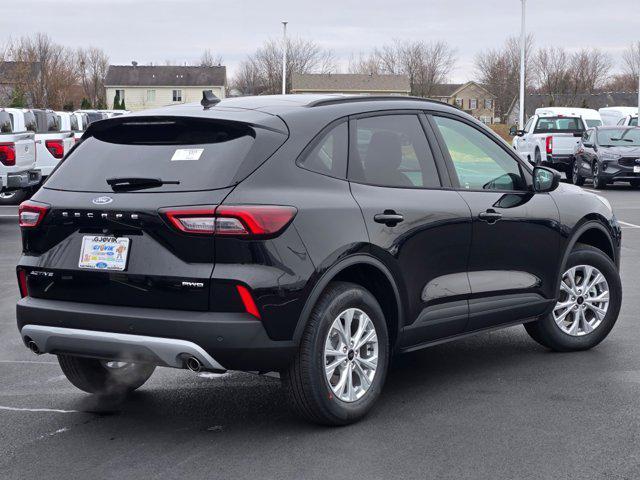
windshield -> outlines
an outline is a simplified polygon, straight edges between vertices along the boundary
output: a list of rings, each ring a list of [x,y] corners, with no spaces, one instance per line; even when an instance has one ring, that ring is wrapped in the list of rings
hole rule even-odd
[[[110,120],[92,125],[85,135],[88,134],[60,164],[47,182],[47,188],[65,190],[95,192],[113,192],[109,179],[153,179],[153,185],[145,184],[145,192],[174,192],[218,189],[234,185],[243,179],[274,153],[277,148],[287,139],[286,135],[236,122],[184,117],[142,117],[128,118],[124,116],[117,120]]]
[[[611,129],[599,130],[597,136],[599,145],[604,147],[623,146],[627,146],[631,147],[640,146],[640,129],[634,128],[622,128],[618,129]]]
[[[603,124],[601,120],[593,119],[587,119],[585,120],[587,127],[587,128],[591,128],[595,127],[600,126]]]
[[[535,133],[568,133],[583,132],[585,129],[581,118],[577,117],[567,117],[555,116],[553,117],[543,117],[538,119],[534,132]]]

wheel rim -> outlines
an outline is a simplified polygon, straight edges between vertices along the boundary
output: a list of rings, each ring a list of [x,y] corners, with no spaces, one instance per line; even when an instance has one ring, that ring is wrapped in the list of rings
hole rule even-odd
[[[573,178],[574,182],[578,180],[578,173],[579,167],[577,161],[574,161],[573,168]]]
[[[15,190],[11,192],[0,192],[0,198],[4,199],[8,199],[13,198],[16,194]]]
[[[369,316],[362,310],[355,308],[349,308],[336,317],[328,331],[325,343],[324,358],[324,365],[326,378],[331,389],[338,398],[345,402],[353,402],[363,397],[370,388],[377,371],[378,357],[378,339],[375,327]]]
[[[115,361],[103,361],[102,363],[104,367],[110,370],[121,370],[130,366],[136,365],[135,364],[127,362]]]
[[[599,167],[597,163],[594,166],[594,182],[595,184],[599,184],[600,183],[599,174]]]
[[[607,312],[609,304],[609,288],[606,278],[597,268],[589,265],[578,265],[567,270],[563,275],[561,282],[559,299],[554,308],[553,313],[554,319],[559,328],[565,333],[572,336],[581,336],[589,334],[600,326]]]

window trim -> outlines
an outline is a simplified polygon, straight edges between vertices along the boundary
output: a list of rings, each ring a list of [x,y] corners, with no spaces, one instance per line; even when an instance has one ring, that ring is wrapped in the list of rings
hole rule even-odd
[[[445,186],[449,176],[445,176],[442,170],[442,165],[438,160],[438,154],[432,145],[430,136],[423,120],[420,116],[424,116],[424,110],[404,110],[380,110],[356,114],[349,117],[349,152],[347,164],[347,182],[356,184],[382,188],[387,188],[411,190],[440,190],[451,189],[450,185]],[[412,115],[416,117],[422,129],[427,145],[431,152],[436,169],[440,186],[431,187],[419,186],[396,186],[364,182],[350,179],[349,176],[349,166],[353,151],[357,148],[357,128],[355,124],[358,119],[374,117],[389,116],[394,115]]]
[[[182,102],[183,100],[182,89],[172,89],[172,101],[175,102]],[[179,99],[176,100],[177,94],[176,96],[176,92],[179,92]]]
[[[436,111],[431,110],[425,112],[430,125],[437,139],[438,144],[446,163],[453,189],[457,191],[468,192],[501,193],[510,193],[515,194],[532,193],[532,172],[529,167],[506,143],[504,144],[492,137],[493,133],[490,129],[486,132],[473,122],[463,117],[447,112]],[[444,117],[459,121],[468,125],[483,134],[491,140],[518,164],[527,186],[527,190],[502,190],[468,189],[461,186],[454,164],[445,141],[435,121],[436,116]],[[481,124],[485,128],[489,128]]]
[[[295,162],[296,166],[306,171],[332,178],[345,181],[348,181],[348,170],[350,150],[350,136],[351,126],[348,115],[334,120],[320,130],[303,149],[296,159]],[[304,162],[308,156],[315,148],[333,129],[342,124],[343,123],[347,123],[347,159],[345,167],[344,177],[335,176],[328,173],[321,172],[305,167]]]

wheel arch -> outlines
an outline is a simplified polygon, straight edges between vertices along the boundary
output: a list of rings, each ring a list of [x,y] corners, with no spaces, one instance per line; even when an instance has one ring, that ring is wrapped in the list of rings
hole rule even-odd
[[[583,243],[597,248],[607,255],[614,263],[615,265],[619,265],[619,260],[617,257],[617,252],[611,237],[611,232],[599,221],[595,219],[590,219],[581,224],[573,233],[567,243],[562,259],[560,271],[558,274],[558,286],[565,267],[566,263],[571,252],[577,243]]]
[[[372,256],[363,254],[359,254],[344,258],[326,270],[315,284],[300,314],[293,338],[294,342],[298,345],[313,308],[321,295],[332,281],[346,281],[358,284],[370,291],[379,303],[384,313],[389,333],[390,344],[392,349],[397,342],[401,328],[400,323],[403,316],[403,308],[399,289],[396,281],[390,270],[379,260]]]

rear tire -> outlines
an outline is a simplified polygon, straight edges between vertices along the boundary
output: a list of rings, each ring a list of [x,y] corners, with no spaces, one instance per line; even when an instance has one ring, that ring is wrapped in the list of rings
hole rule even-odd
[[[579,170],[579,161],[575,158],[571,165],[569,170],[571,170],[571,183],[572,183],[577,186],[581,186],[584,184],[585,178],[580,175]]]
[[[58,355],[58,361],[63,372],[69,381],[78,388],[88,393],[105,395],[106,394],[125,394],[131,392],[140,387],[149,379],[155,369],[155,365],[134,363],[126,363],[122,366],[107,366],[112,363],[116,364],[122,362],[109,362],[88,358],[65,355]]]
[[[28,197],[28,192],[25,190],[14,190],[16,191],[4,192],[6,191],[0,192],[0,205],[18,205]]]
[[[628,183],[630,183],[631,187],[636,188],[640,187],[640,180],[632,180]]]
[[[539,149],[536,148],[534,156],[534,165],[536,166],[540,166],[542,163],[541,153]]]
[[[596,269],[604,278],[605,282],[597,283],[587,291],[582,290],[582,283],[576,283],[575,289],[578,294],[574,297],[567,293],[566,289],[561,289],[554,311],[542,319],[524,325],[525,329],[535,341],[552,350],[560,352],[578,351],[592,348],[605,339],[617,321],[621,305],[622,291],[619,273],[611,259],[599,249],[583,244],[578,244],[570,254],[565,269],[567,273],[575,266],[578,273],[585,272],[584,266],[594,269],[587,280],[591,278],[596,279]],[[602,302],[594,302],[598,295],[603,295],[604,290],[602,285],[606,285],[607,297],[606,308]],[[590,303],[607,312],[599,318],[589,305]],[[572,332],[576,316],[585,303],[582,317],[578,316],[577,328]],[[572,303],[570,307],[561,307],[562,302]],[[570,301],[576,297],[575,305]],[[582,280],[588,276],[583,274]],[[564,283],[570,285],[570,281]]]
[[[389,360],[389,345],[387,327],[382,309],[371,293],[358,285],[345,282],[333,282],[323,293],[314,308],[304,331],[297,354],[289,367],[281,376],[285,389],[295,411],[308,421],[326,425],[345,425],[358,421],[368,413],[380,395],[386,376]],[[371,339],[359,348],[349,348],[350,341],[364,340],[372,335]],[[348,320],[348,312],[353,312],[352,320]],[[367,367],[375,361],[375,370]],[[358,336],[362,325],[367,328]],[[330,350],[338,354],[332,356]],[[340,332],[337,327],[346,329]]]

